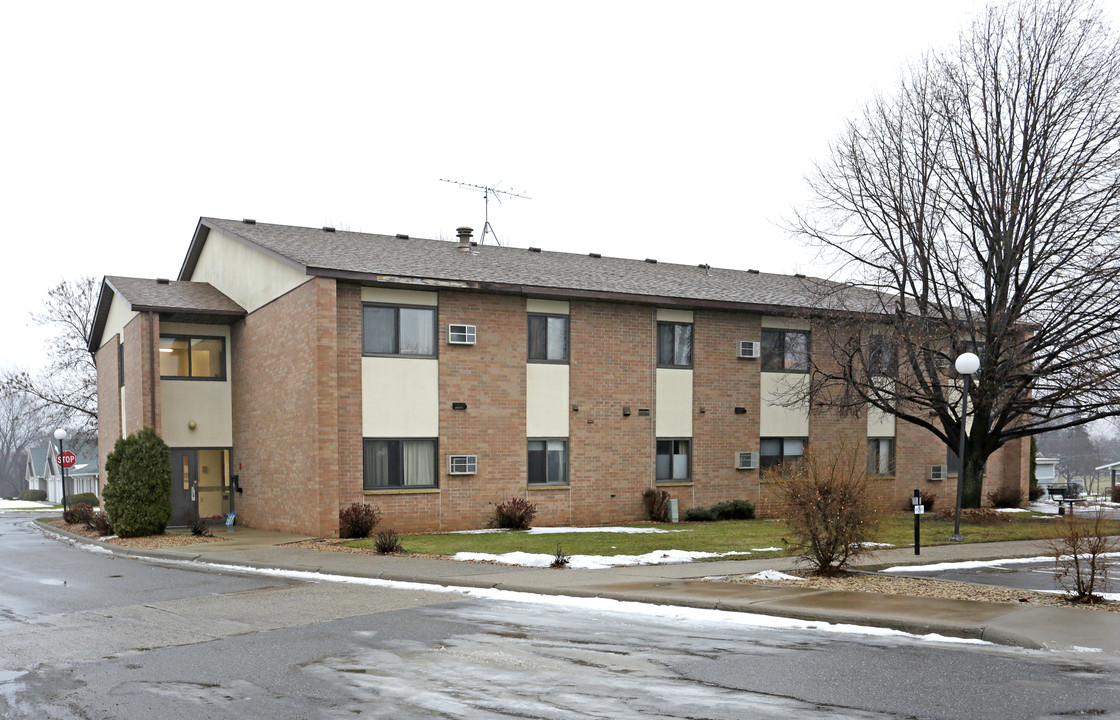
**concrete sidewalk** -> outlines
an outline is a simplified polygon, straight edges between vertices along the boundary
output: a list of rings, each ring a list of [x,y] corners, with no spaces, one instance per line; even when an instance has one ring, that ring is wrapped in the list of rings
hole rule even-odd
[[[1032,606],[791,587],[706,582],[703,577],[792,569],[796,564],[792,558],[778,558],[622,567],[597,570],[557,570],[423,558],[310,550],[290,544],[311,538],[241,527],[213,531],[229,541],[161,549],[139,550],[72,535],[40,522],[46,530],[104,547],[119,555],[268,569],[280,569],[448,586],[487,588],[542,594],[608,598],[617,600],[744,612],[809,620],[890,628],[918,634],[936,633],[956,637],[981,639],[999,644],[1076,654],[1083,659],[1120,665],[1120,613],[1068,608]],[[1037,540],[924,547],[921,556],[914,556],[912,547],[877,551],[867,569],[906,564],[1040,556],[1045,554]]]

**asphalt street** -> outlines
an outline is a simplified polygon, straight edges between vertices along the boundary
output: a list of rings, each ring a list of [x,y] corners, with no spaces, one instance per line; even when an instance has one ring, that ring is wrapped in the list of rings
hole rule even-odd
[[[25,518],[2,513],[0,521],[0,718],[336,718],[341,717],[498,718],[953,718],[1120,717],[1120,685],[1109,668],[1046,653],[1003,647],[741,625],[683,617],[654,618],[636,614],[458,598],[441,593],[208,572],[92,552],[46,537]]]

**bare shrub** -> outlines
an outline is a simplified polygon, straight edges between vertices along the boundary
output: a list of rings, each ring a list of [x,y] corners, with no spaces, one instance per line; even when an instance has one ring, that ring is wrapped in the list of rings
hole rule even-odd
[[[376,507],[362,503],[354,503],[339,511],[339,536],[344,539],[363,538],[369,537],[380,520],[380,513]]]
[[[537,512],[535,504],[523,498],[517,497],[511,497],[495,505],[495,513],[491,520],[491,525],[498,528],[517,530],[526,530],[530,528],[531,523]]]
[[[107,513],[98,510],[91,513],[90,517],[86,522],[87,527],[94,531],[100,536],[105,536],[113,534],[113,529]]]
[[[1004,486],[992,491],[987,494],[987,499],[991,507],[998,508],[1019,508],[1022,504],[1022,493],[1021,489],[1017,487]]]
[[[874,551],[868,544],[873,539],[880,509],[873,500],[866,472],[866,459],[845,447],[836,454],[807,452],[801,462],[782,464],[763,473],[763,480],[774,483],[781,506],[780,513],[788,524],[790,537],[786,541],[789,548],[814,569],[815,573],[824,575],[841,573],[853,559]]]
[[[192,510],[186,516],[186,526],[190,529],[192,536],[201,537],[212,537],[212,533],[207,523],[206,519],[200,516],[197,510]]]
[[[377,532],[374,542],[374,549],[379,554],[395,554],[402,553],[404,549],[400,541],[400,537],[395,530],[389,529],[384,529]]]
[[[665,523],[670,521],[670,495],[667,491],[650,488],[644,491],[642,495],[642,502],[649,520],[655,522]]]
[[[557,543],[557,545],[553,560],[550,566],[551,568],[558,569],[566,568],[570,561],[570,557],[564,554],[560,543]]]
[[[1059,520],[1058,535],[1046,542],[1047,552],[1055,558],[1056,580],[1070,595],[1071,602],[1088,603],[1100,602],[1102,598],[1096,593],[1107,591],[1110,581],[1110,573],[1107,555],[1116,552],[1120,546],[1120,539],[1109,536],[1109,524],[1102,508],[1097,508],[1095,512],[1075,518],[1070,514]]]
[[[88,504],[79,502],[64,511],[63,516],[64,521],[68,524],[86,524],[93,512],[93,508]]]

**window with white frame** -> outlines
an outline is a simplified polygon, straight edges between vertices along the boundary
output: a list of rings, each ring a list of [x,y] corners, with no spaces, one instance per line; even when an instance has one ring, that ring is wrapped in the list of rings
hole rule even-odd
[[[808,372],[809,344],[809,332],[802,330],[790,330],[763,328],[761,332],[761,370],[771,372]]]
[[[656,454],[655,463],[656,481],[661,482],[686,482],[690,480],[691,462],[691,438],[659,438],[656,442]]]
[[[895,455],[894,450],[895,444],[894,437],[889,438],[868,438],[867,474],[871,476],[893,476],[895,472]]]
[[[423,307],[363,304],[362,311],[362,351],[364,355],[378,355],[422,357],[436,357],[436,309],[432,307]]]
[[[365,490],[432,488],[438,485],[436,457],[437,440],[433,438],[397,439],[363,438],[363,486]]]
[[[528,485],[568,485],[567,439],[531,439],[527,441],[528,461]]]
[[[569,359],[569,316],[561,315],[528,314],[528,358],[529,362],[558,363],[567,363]]]
[[[803,459],[807,445],[807,438],[801,437],[767,437],[760,439],[759,461],[760,469],[767,469],[776,467],[785,462],[798,462]]]

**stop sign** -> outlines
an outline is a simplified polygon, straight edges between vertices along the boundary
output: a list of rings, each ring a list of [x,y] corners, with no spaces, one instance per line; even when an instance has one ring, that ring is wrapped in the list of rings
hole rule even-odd
[[[73,468],[76,463],[76,455],[70,451],[64,451],[56,456],[56,460],[61,467],[67,469]]]

